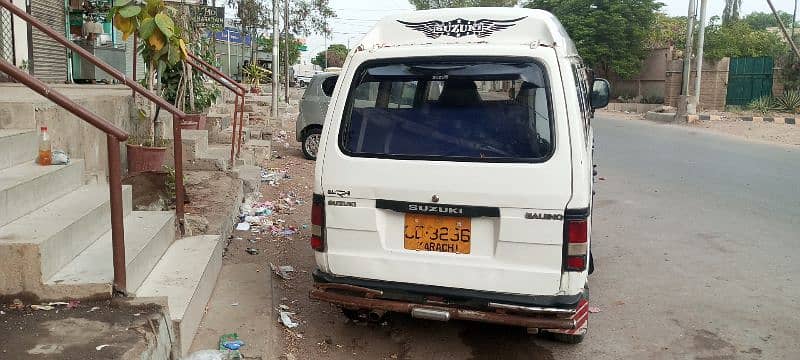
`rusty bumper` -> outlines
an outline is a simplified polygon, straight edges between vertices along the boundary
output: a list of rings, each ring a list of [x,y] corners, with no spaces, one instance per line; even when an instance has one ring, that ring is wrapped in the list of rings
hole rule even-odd
[[[328,302],[346,308],[355,310],[366,309],[411,314],[422,311],[430,311],[447,314],[449,319],[473,321],[530,328],[549,329],[573,329],[577,328],[576,321],[568,314],[558,315],[529,312],[519,309],[515,312],[504,309],[486,310],[488,311],[460,308],[452,305],[440,303],[432,304],[423,304],[404,301],[381,299],[382,291],[348,284],[318,284],[310,291],[309,298]]]

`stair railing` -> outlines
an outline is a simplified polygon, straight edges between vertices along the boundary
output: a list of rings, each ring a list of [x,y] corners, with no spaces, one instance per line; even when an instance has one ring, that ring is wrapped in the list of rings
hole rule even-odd
[[[231,157],[231,164],[233,164],[234,156],[234,150],[237,157],[240,155],[242,139],[243,115],[245,103],[245,95],[247,91],[245,86],[237,82],[229,76],[208,63],[198,56],[190,52],[189,56],[192,60],[204,66],[219,77],[223,78],[229,83],[239,88],[240,92],[238,93],[234,103],[234,117],[232,121],[233,125],[232,130]],[[237,136],[237,130],[236,126],[237,122],[237,109],[239,118],[238,122],[239,126]]]
[[[234,165],[234,158],[240,154],[234,151],[237,143],[236,138],[239,137],[239,143],[241,143],[241,128],[243,108],[244,107],[245,89],[242,85],[236,82],[225,74],[206,62],[201,58],[193,53],[189,53],[189,58],[186,60],[189,65],[206,75],[231,91],[235,94],[234,108],[233,112],[230,159],[229,163],[231,167]],[[239,117],[239,136],[236,135],[237,114]],[[238,104],[241,100],[241,106]],[[240,152],[240,144],[239,149]]]
[[[128,140],[127,133],[76,103],[29,74],[0,59],[0,70],[81,119],[89,123],[107,134],[110,200],[111,207],[112,252],[114,272],[113,288],[116,293],[127,295],[126,269],[121,175],[120,142]],[[176,215],[179,227],[183,233],[184,203],[185,193],[183,178],[181,123],[186,114],[162,98],[148,90],[132,79],[66,38],[42,22],[16,6],[9,0],[0,0],[0,6],[39,30],[49,37],[80,56],[144,97],[173,114],[173,145],[175,166],[176,196]]]

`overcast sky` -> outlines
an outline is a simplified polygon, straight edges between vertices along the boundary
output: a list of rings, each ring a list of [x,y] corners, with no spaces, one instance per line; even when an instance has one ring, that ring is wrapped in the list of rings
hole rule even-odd
[[[378,20],[385,16],[394,15],[414,8],[405,0],[332,0],[331,5],[339,16],[332,21],[333,34],[328,39],[327,43],[355,44]],[[663,10],[670,15],[687,15],[689,0],[661,0],[666,4]],[[303,58],[310,58],[320,51],[324,50],[326,41],[322,36],[313,36],[306,39],[309,51],[304,54]],[[742,13],[746,14],[755,11],[768,12],[769,8],[765,0],[744,0],[742,6]],[[708,0],[708,16],[721,15],[724,5],[724,0]],[[794,4],[793,0],[772,0],[777,9],[792,13]]]

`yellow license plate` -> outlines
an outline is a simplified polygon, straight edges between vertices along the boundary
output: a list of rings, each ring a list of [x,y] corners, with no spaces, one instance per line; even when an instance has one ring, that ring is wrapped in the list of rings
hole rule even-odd
[[[471,219],[466,217],[451,217],[422,214],[414,214],[408,213],[405,215],[404,238],[404,248],[408,250],[441,252],[465,254],[469,254],[471,246]]]

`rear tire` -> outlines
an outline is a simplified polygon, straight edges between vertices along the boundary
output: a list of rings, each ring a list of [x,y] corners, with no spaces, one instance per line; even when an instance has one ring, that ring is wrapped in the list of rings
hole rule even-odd
[[[349,309],[345,308],[341,308],[341,310],[344,316],[350,320],[354,322],[362,321],[366,321],[366,316],[362,315],[365,313],[362,311]]]
[[[595,269],[594,265],[593,256],[591,252],[589,254],[589,268],[588,273],[589,275],[593,274],[593,273]]]
[[[316,160],[317,153],[319,149],[319,144],[321,140],[321,128],[315,127],[307,130],[302,142],[302,149],[303,155],[306,159],[311,160]]]

